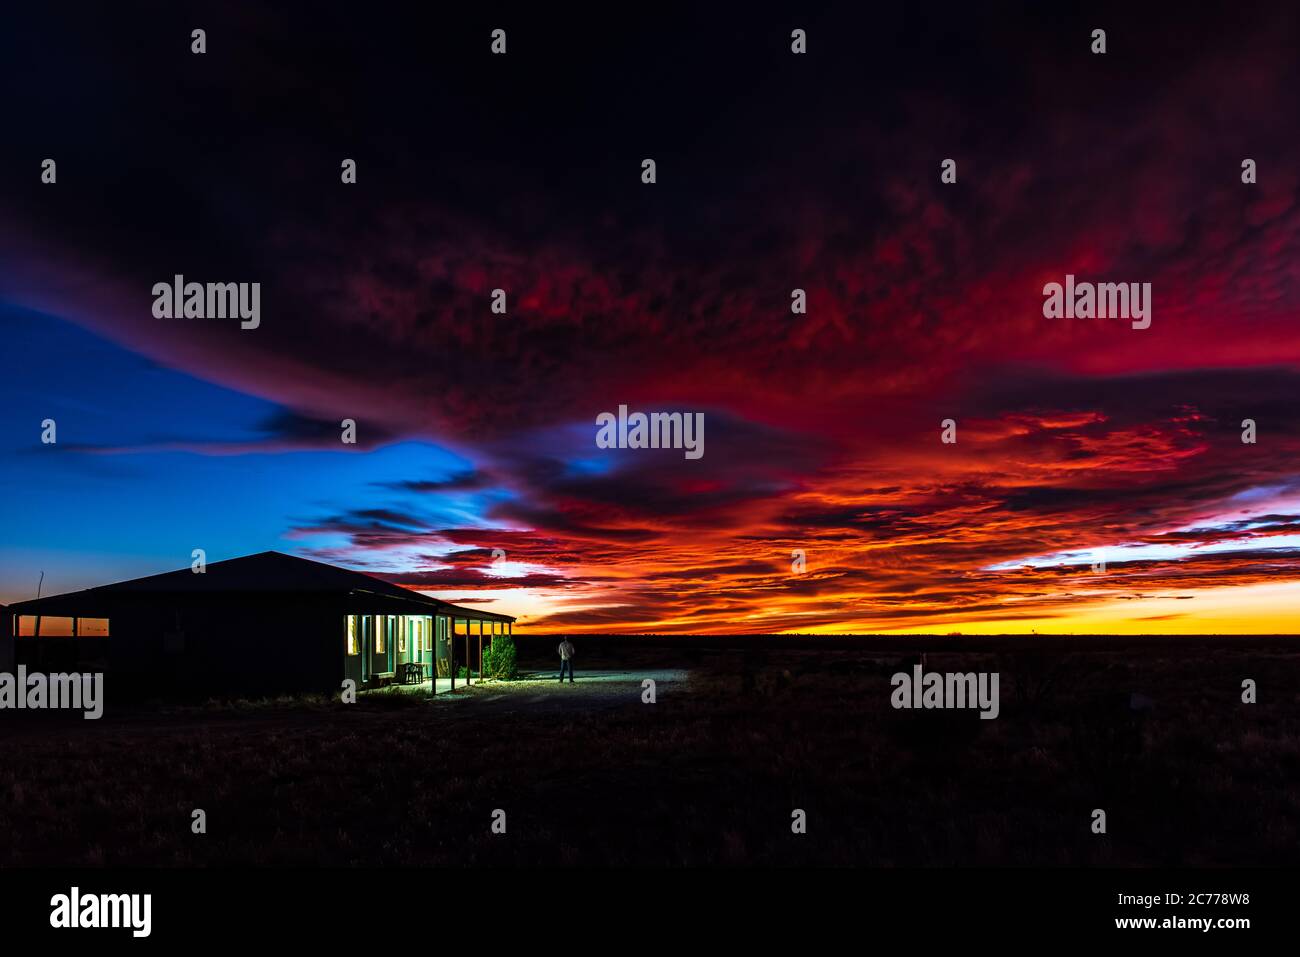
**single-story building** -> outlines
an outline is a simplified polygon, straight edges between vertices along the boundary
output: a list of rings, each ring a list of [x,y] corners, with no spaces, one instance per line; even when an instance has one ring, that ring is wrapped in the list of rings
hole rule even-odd
[[[208,564],[202,572],[186,569],[13,604],[5,610],[16,661],[34,671],[106,670],[119,689],[141,689],[163,697],[171,690],[208,693],[339,692],[346,678],[359,687],[443,677],[442,685],[454,688],[460,667],[480,673],[484,643],[496,634],[512,634],[515,617],[451,604],[361,573],[272,551]]]

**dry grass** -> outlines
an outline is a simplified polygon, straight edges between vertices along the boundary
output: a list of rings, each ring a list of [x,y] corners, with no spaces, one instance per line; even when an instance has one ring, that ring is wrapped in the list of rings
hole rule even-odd
[[[657,705],[641,705],[638,685],[555,687],[551,681],[489,684],[432,702],[401,694],[368,696],[349,708],[318,698],[157,710],[93,722],[25,723],[9,730],[0,781],[0,864],[189,865],[225,864],[488,865],[868,864],[873,865],[1297,865],[1300,812],[1300,655],[1289,642],[1262,647],[1227,642],[1209,647],[1082,652],[930,654],[929,670],[998,670],[1002,677],[1002,715],[984,722],[973,713],[892,711],[888,676],[911,665],[898,655],[824,651],[722,652],[695,666],[689,687],[663,686]],[[1094,807],[1107,809],[1110,834],[1098,838],[1087,826]],[[1242,677],[1260,682],[1260,704],[1239,703]],[[509,815],[506,836],[490,835],[491,812],[500,807]],[[807,810],[809,834],[790,834],[791,809]],[[1130,711],[1131,690],[1155,699],[1154,712]],[[193,808],[207,811],[208,834],[189,833]],[[663,651],[645,659],[665,668]]]

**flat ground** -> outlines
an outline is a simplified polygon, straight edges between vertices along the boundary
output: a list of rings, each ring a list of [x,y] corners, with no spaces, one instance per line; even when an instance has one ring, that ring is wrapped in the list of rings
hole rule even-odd
[[[467,687],[459,680],[455,693],[451,695],[450,680],[439,679],[439,706],[457,706],[469,701],[478,713],[515,712],[572,712],[617,707],[640,701],[644,691],[642,683],[648,679],[655,682],[655,696],[684,691],[690,674],[684,669],[643,669],[600,668],[581,672],[574,681],[558,682],[557,671],[523,669],[517,679],[509,682],[492,681]],[[419,686],[400,687],[361,693],[368,699],[396,693],[426,697],[429,689],[427,682]]]
[[[399,689],[364,695],[355,706],[313,697],[142,708],[93,721],[0,716],[0,865],[347,865],[745,865],[1300,865],[1300,640],[1278,638],[1228,639],[820,642],[764,639],[750,641],[578,639],[578,683],[554,681],[553,640],[520,642],[526,681],[484,684],[433,699]],[[889,706],[891,674],[909,670],[923,647],[928,671],[998,671],[1002,716],[982,722],[973,711],[898,711]],[[1258,681],[1258,704],[1240,702],[1244,678]],[[1107,835],[1089,830],[1094,808],[1107,811]],[[790,833],[793,810],[807,812],[807,834]],[[207,812],[207,834],[190,832],[195,808]],[[656,680],[656,704],[642,703],[642,679]],[[508,815],[505,836],[489,832],[497,808]]]

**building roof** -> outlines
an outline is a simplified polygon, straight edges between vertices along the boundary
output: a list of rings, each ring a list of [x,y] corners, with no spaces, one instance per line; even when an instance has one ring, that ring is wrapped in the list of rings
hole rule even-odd
[[[315,593],[371,595],[429,606],[429,613],[454,614],[468,618],[514,622],[515,617],[455,605],[356,571],[274,551],[265,552],[207,564],[205,572],[199,575],[189,568],[18,603],[8,609],[11,613],[63,615],[71,604],[87,604],[115,598],[144,597],[152,595],[213,595],[225,593]]]

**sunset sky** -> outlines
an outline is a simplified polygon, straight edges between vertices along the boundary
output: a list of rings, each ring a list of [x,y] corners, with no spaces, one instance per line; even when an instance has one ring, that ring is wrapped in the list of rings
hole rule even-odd
[[[1240,4],[1174,18],[1092,3],[1065,15],[823,11],[764,17],[654,7],[639,25],[466,14],[433,36],[393,16],[363,35],[344,12],[103,14],[35,21],[0,39],[0,70],[12,90],[0,160],[0,315],[5,345],[0,387],[0,603],[49,594],[186,566],[195,547],[214,561],[271,548],[355,568],[448,599],[520,616],[520,632],[1294,633],[1300,624],[1300,30],[1297,14]],[[151,287],[179,273],[196,282],[260,281],[261,327],[242,331],[237,320],[154,318]],[[596,447],[597,415],[630,410],[705,413],[704,454]],[[1043,285],[1079,280],[1152,283],[1153,323],[1043,317]],[[508,30],[508,55],[488,53],[492,28]],[[190,54],[192,27],[207,26],[208,54]],[[790,53],[792,28],[808,30],[808,54]],[[58,160],[57,184],[39,182],[43,158]],[[790,314],[793,288],[807,290],[807,315]],[[508,315],[490,312],[492,289],[507,290]],[[358,444],[342,445],[340,420],[356,420]],[[1089,53],[1095,27],[1107,29],[1107,54]],[[357,184],[340,183],[342,159],[357,160]],[[40,443],[42,420],[57,421],[57,444]],[[641,183],[642,159],[656,159],[658,182]],[[958,182],[940,183],[943,159],[956,159]],[[1257,161],[1258,183],[1241,182],[1242,159]],[[1242,443],[1242,420],[1256,421],[1257,442]],[[939,441],[950,417],[958,442]]]

